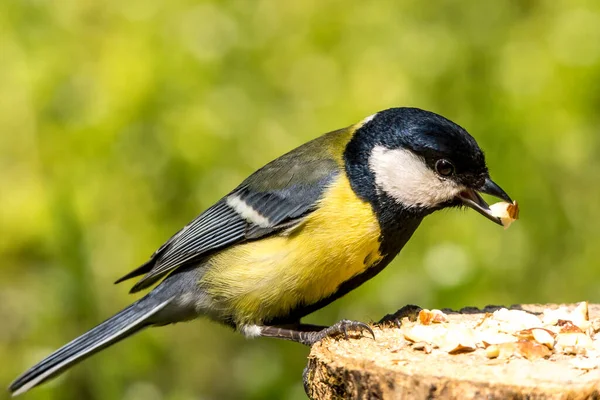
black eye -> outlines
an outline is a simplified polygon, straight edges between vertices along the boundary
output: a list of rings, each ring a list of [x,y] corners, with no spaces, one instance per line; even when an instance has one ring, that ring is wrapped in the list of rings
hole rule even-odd
[[[436,170],[439,175],[444,176],[450,176],[454,174],[455,170],[454,165],[449,161],[445,159],[441,159],[436,162],[435,167]]]

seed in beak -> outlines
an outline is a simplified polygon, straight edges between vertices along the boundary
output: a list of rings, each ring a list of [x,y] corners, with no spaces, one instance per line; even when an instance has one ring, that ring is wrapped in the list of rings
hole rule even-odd
[[[489,206],[490,212],[492,215],[500,219],[505,229],[507,229],[514,221],[518,219],[519,213],[519,207],[516,201],[512,202],[514,203],[500,202],[496,203]]]

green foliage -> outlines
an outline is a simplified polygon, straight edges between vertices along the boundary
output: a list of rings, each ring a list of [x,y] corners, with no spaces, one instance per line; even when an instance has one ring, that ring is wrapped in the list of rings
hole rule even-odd
[[[126,287],[110,283],[142,262],[169,236],[262,164],[319,134],[354,123],[378,110],[406,104],[439,112],[467,128],[485,148],[492,176],[521,204],[522,219],[505,232],[472,211],[439,213],[427,219],[398,259],[377,278],[307,320],[328,325],[343,317],[371,321],[412,302],[428,308],[539,302],[599,301],[600,175],[600,3],[592,1],[314,1],[170,1],[142,0],[62,1],[6,0],[0,2],[0,313],[0,382],[3,386],[38,359],[131,302]],[[265,339],[250,341],[206,320],[147,331],[87,361],[61,379],[29,394],[28,399],[142,399],[303,398],[301,375],[308,350],[296,344]]]

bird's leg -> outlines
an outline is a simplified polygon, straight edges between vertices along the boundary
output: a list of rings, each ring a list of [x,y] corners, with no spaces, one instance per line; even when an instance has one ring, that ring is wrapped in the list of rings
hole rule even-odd
[[[402,319],[406,317],[407,318],[412,321],[416,321],[419,313],[422,309],[421,307],[414,305],[406,305],[394,313],[385,315],[376,325],[383,325],[389,323],[393,323],[399,328],[401,324]]]
[[[327,337],[335,337],[343,335],[347,340],[349,331],[356,331],[360,333],[367,331],[375,339],[374,332],[370,326],[361,322],[346,320],[342,320],[337,323],[329,327],[305,324],[286,325],[274,326],[260,326],[260,331],[259,336],[277,338],[294,341],[306,345],[311,346],[315,343]]]

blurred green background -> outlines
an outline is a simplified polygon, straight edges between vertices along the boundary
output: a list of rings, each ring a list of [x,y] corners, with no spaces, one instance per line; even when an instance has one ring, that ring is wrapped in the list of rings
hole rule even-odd
[[[267,161],[324,132],[347,126],[381,109],[408,104],[438,112],[467,128],[485,149],[492,176],[520,203],[522,219],[506,232],[472,211],[440,212],[428,218],[396,261],[375,279],[307,320],[327,325],[339,319],[376,320],[410,302],[431,308],[587,300],[600,302],[600,156],[600,2],[561,0],[533,1],[281,1],[99,0],[3,0],[0,4],[0,384],[4,386],[38,359],[133,301],[128,284],[113,286],[112,282],[141,263],[167,238]],[[148,330],[90,359],[56,381],[25,395],[23,399],[80,399],[175,400],[245,398],[303,399],[301,376],[308,349],[296,344],[265,339],[249,340],[207,320]]]

